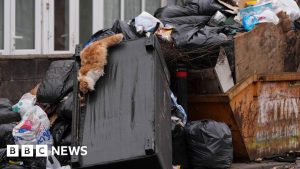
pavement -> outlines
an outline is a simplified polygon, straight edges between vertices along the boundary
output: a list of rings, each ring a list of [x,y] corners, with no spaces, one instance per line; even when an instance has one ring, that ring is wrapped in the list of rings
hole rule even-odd
[[[266,161],[262,162],[258,162],[244,163],[233,163],[230,169],[300,169],[300,159],[298,159],[296,163],[292,163],[274,162]]]

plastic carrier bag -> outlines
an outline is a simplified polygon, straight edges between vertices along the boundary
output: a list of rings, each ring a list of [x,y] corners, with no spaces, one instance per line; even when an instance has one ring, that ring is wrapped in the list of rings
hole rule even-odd
[[[36,144],[45,145],[52,145],[53,143],[53,139],[51,134],[49,130],[50,128],[50,122],[48,118],[46,113],[38,106],[34,105],[35,103],[35,96],[34,96],[29,93],[25,93],[17,104],[13,106],[13,110],[21,115],[22,119],[18,125],[13,128],[13,136],[15,140],[15,143],[19,145],[38,145]]]

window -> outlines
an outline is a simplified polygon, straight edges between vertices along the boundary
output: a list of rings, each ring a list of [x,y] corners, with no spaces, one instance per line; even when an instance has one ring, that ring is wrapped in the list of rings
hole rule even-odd
[[[15,35],[13,38],[15,39],[14,46],[15,49],[35,49],[35,33],[34,35],[35,29],[35,1],[33,0],[16,0],[15,3],[16,7],[15,8]]]
[[[42,0],[43,2],[42,6],[44,11],[43,16],[43,47],[42,52],[45,54],[56,54],[73,53],[75,49],[75,46],[78,42],[79,37],[78,30],[79,25],[76,24],[76,18],[79,19],[77,4],[80,1],[76,0]]]
[[[54,50],[69,50],[69,6],[69,0],[55,0],[54,3],[54,38],[55,36],[54,43]]]
[[[40,23],[41,15],[41,0],[0,0],[0,50],[2,54],[36,54],[41,53],[41,21]]]
[[[0,54],[12,55],[33,54],[53,54],[74,53],[75,45],[79,43],[85,43],[93,33],[104,28],[111,28],[115,20],[119,19],[124,20],[130,20],[145,10],[150,13],[153,14],[156,9],[161,6],[163,0],[0,0]]]
[[[93,26],[92,28],[93,18],[93,0],[80,0],[79,9],[80,16],[79,21],[80,25],[79,30],[79,42],[82,44],[87,41],[92,34],[93,32]]]

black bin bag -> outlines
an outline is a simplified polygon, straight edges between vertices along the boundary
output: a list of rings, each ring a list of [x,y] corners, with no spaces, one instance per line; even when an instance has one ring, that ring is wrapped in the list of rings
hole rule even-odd
[[[12,135],[13,128],[16,126],[16,123],[10,123],[8,124],[0,124],[0,148],[6,148],[6,145],[15,144],[14,139]]]
[[[221,11],[224,9],[223,5],[222,5],[216,0],[187,0],[187,3],[186,1],[185,6],[192,6],[197,5],[198,9],[198,14],[201,15],[209,15],[211,16],[215,14],[218,10]]]
[[[55,147],[60,146],[71,146],[72,137],[71,132],[71,123],[63,119],[59,119],[51,128],[51,132],[53,137]],[[65,156],[60,155],[56,155],[57,160],[59,161],[61,165],[69,165],[70,163],[70,159],[71,157],[69,153]]]
[[[141,35],[140,35],[136,32],[136,28],[135,30],[134,24],[127,24],[127,22],[118,20],[117,19],[114,23],[112,29],[111,27],[111,31],[112,31],[117,34],[118,33],[122,33],[124,37],[123,40],[134,40],[139,38],[143,36]]]
[[[60,102],[56,111],[59,117],[64,119],[67,120],[71,121],[72,119],[73,103],[73,92],[71,92],[65,96],[61,102]]]
[[[185,129],[188,153],[188,157],[190,161],[190,165],[191,165],[193,169],[229,169],[233,159],[233,154],[232,139],[231,132],[228,126],[224,123],[217,122],[212,120],[202,120],[200,121],[195,121],[188,123]]]
[[[160,19],[165,18],[171,18],[185,16],[193,16],[197,15],[202,16],[211,16],[215,14],[218,10],[223,11],[224,7],[219,3],[218,4],[217,0],[188,0],[184,5],[184,6],[175,5],[171,5],[160,8],[155,11],[154,15],[155,17]]]
[[[0,98],[0,124],[5,124],[13,122],[17,122],[21,120],[20,114],[12,111],[11,109],[12,105],[10,101],[6,98]]]
[[[180,126],[181,125],[176,125],[172,131],[172,164],[175,165],[180,165],[183,169],[187,169],[188,167],[188,161],[186,149],[186,140],[185,136],[184,127]],[[173,125],[172,123],[172,127],[173,129]],[[172,122],[173,124],[173,121]]]
[[[52,62],[47,72],[45,77],[41,83],[38,89],[37,96],[37,102],[44,103],[54,104],[57,103],[67,94],[73,89],[73,79],[72,73],[74,60],[60,60]]]
[[[176,27],[176,25],[191,24],[205,24],[210,20],[211,16],[180,16],[182,17],[167,18],[159,19],[165,24],[167,24],[172,25]]]
[[[226,35],[218,33],[224,28],[220,27],[214,27],[204,26],[203,28],[203,24],[191,25],[193,24],[184,24],[174,28],[174,29],[172,33],[172,37],[174,41],[176,46],[179,48],[196,48],[206,46],[212,46],[220,44],[228,41],[229,40]]]
[[[198,6],[195,4],[189,6],[185,6],[171,5],[167,6],[157,9],[154,14],[155,17],[160,19],[165,18],[172,18],[176,17],[189,16],[198,15]]]

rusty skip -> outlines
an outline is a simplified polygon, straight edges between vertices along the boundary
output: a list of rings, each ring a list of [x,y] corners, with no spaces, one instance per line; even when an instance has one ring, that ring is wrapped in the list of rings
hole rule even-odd
[[[236,159],[248,159],[253,160],[257,158],[292,151],[300,150],[300,134],[299,130],[300,122],[299,111],[300,85],[294,85],[300,82],[300,73],[282,73],[271,75],[255,75],[250,77],[237,85],[224,94],[212,95],[190,96],[189,107],[189,116],[193,120],[208,118],[227,123],[231,128],[233,134],[234,154]],[[205,98],[209,98],[206,102]],[[208,104],[211,106],[204,106]]]

